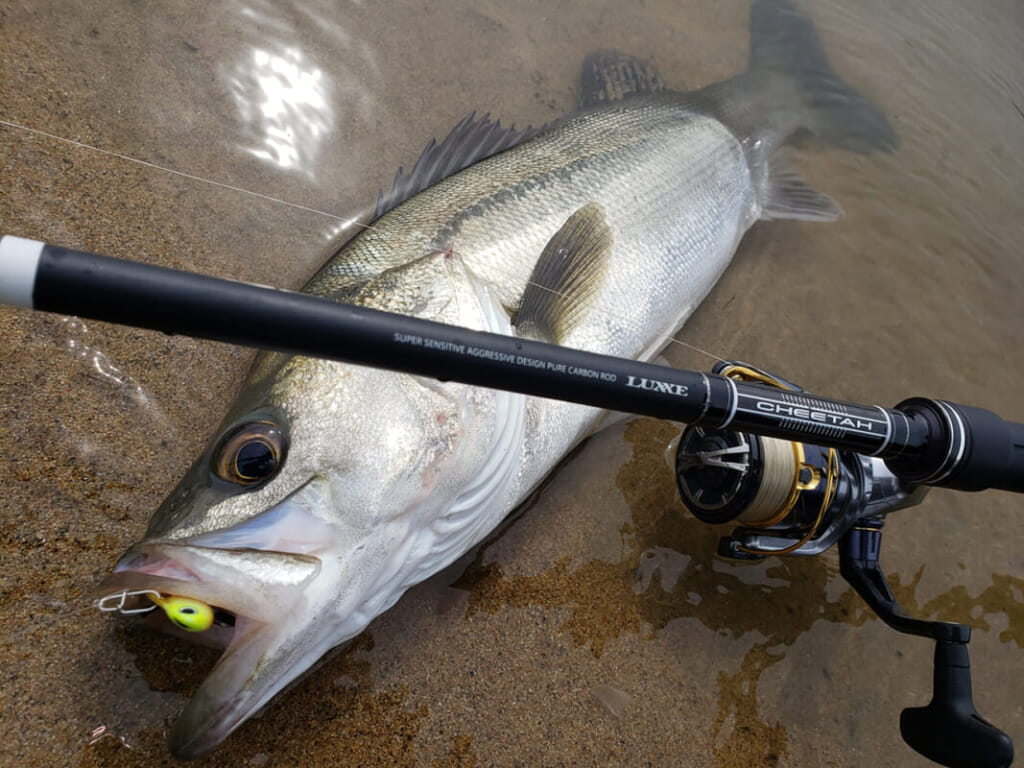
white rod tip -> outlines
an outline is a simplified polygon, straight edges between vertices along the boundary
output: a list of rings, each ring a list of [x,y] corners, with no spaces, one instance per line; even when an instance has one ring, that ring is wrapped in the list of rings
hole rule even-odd
[[[33,309],[33,295],[37,271],[42,252],[45,244],[41,242],[9,235],[0,236],[0,304]]]

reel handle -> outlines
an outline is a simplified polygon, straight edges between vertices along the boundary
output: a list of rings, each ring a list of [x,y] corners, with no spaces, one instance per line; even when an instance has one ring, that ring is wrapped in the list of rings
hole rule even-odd
[[[1012,763],[1014,751],[1011,739],[1003,732],[982,718],[975,708],[972,697],[969,658],[967,644],[940,640],[936,642],[934,672],[933,699],[927,706],[903,709],[900,720],[900,731],[905,742],[923,756],[940,764],[954,768],[1004,768]]]
[[[933,699],[927,706],[902,710],[900,722],[901,735],[907,744],[927,758],[950,768],[1003,768],[1012,762],[1014,749],[1010,737],[982,718],[974,707],[967,646],[971,633],[970,626],[947,622],[929,621],[908,616],[894,597],[879,563],[881,535],[881,520],[866,520],[845,534],[840,541],[840,573],[886,624],[902,633],[934,638],[936,642],[933,679]]]

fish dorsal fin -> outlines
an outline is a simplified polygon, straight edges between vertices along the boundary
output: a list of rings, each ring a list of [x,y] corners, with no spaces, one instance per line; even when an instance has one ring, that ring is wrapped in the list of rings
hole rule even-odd
[[[460,121],[442,142],[430,141],[408,175],[404,175],[402,166],[398,169],[391,190],[385,195],[382,190],[378,196],[374,219],[378,218],[421,191],[471,165],[517,145],[546,130],[547,125],[536,128],[529,126],[522,130],[516,130],[514,125],[504,129],[498,121],[492,122],[487,113],[477,120],[474,111]]]
[[[515,322],[518,335],[558,343],[566,338],[582,317],[601,284],[613,245],[613,234],[606,221],[604,207],[592,202],[573,213],[547,244],[534,268],[522,298]]]
[[[842,212],[837,203],[830,197],[813,189],[786,161],[784,155],[780,153],[775,156],[769,169],[763,198],[761,219],[792,219],[827,222],[834,221],[840,217]]]
[[[650,62],[613,50],[593,51],[583,61],[579,106],[582,109],[633,96],[661,92],[666,90],[663,80]]]

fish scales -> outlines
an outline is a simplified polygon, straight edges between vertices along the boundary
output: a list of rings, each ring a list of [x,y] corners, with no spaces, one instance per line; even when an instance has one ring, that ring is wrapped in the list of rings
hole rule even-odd
[[[561,343],[585,349],[635,357],[652,343],[652,324],[660,333],[672,332],[723,271],[742,233],[757,216],[749,170],[739,140],[719,122],[675,104],[647,104],[582,115],[521,146],[484,161],[418,195],[413,205],[405,205],[386,215],[332,261],[308,291],[328,296],[410,259],[406,243],[434,250],[453,248],[476,274],[495,288],[505,308],[515,311],[537,258],[545,244],[574,210],[594,200],[604,207],[616,240],[603,296],[595,302],[593,325]],[[665,299],[691,292],[696,286],[699,297],[682,310]],[[637,316],[635,309],[638,299],[662,317]],[[637,296],[634,279],[656,287],[646,296]]]

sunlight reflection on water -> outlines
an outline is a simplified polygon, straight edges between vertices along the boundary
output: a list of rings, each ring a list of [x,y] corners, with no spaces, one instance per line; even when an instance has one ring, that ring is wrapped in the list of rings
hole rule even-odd
[[[309,174],[316,168],[321,145],[335,127],[333,110],[328,103],[329,81],[324,71],[307,61],[303,52],[298,48],[286,47],[279,54],[261,48],[253,50],[251,60],[240,64],[232,81],[232,90],[243,120],[251,125],[251,131],[263,138],[257,146],[247,149],[253,156],[286,170],[293,169]]]

